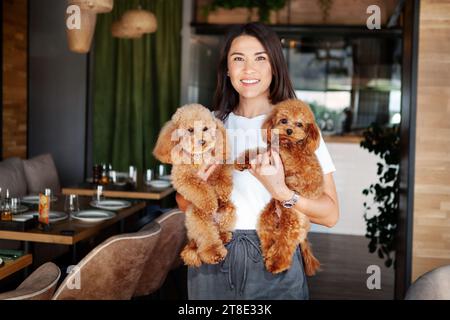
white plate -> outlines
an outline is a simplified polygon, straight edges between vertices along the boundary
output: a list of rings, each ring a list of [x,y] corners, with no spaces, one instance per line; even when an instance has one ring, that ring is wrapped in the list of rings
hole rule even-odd
[[[21,198],[21,202],[23,202],[31,204],[39,204],[39,195],[29,195]],[[57,201],[57,197],[56,196],[52,196],[51,198],[51,202],[53,202]]]
[[[101,210],[84,210],[79,212],[72,215],[72,218],[75,219],[82,221],[89,222],[97,222],[107,220],[114,218],[115,214],[114,212]]]
[[[165,176],[161,176],[160,179],[162,180],[171,181],[171,175],[163,175]]]
[[[107,200],[102,200],[99,202],[96,200],[91,201],[90,204],[93,207],[101,209],[112,210],[118,210],[126,208],[131,206],[131,204],[129,201],[112,199],[105,199]]]
[[[68,218],[68,214],[64,212],[56,211],[50,211],[49,214],[49,222],[52,223],[64,220]],[[39,214],[40,213],[37,211],[32,212],[28,213],[30,214],[16,215],[16,218],[21,216],[24,217],[28,216],[29,215],[38,216],[39,218]]]
[[[170,181],[162,180],[152,180],[147,183],[146,184],[154,188],[156,188],[160,189],[169,187],[171,184],[171,182]]]
[[[24,205],[20,205],[19,208],[16,209],[11,212],[14,214],[18,214],[28,211],[29,209],[28,207]]]

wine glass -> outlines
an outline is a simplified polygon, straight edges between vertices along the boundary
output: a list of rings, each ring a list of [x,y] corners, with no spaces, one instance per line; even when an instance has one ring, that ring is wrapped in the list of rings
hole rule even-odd
[[[145,185],[149,185],[150,183],[154,178],[154,173],[152,169],[147,169],[145,172],[144,177],[144,181]]]
[[[78,195],[74,194],[69,194],[71,195],[66,195],[65,200],[64,211],[69,215],[69,219],[71,219],[73,214],[75,214],[79,212],[80,210],[79,206],[79,202]]]

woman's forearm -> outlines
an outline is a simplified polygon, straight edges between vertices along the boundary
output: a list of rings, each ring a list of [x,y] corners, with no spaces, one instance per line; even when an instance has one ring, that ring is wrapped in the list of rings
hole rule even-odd
[[[323,225],[327,227],[333,227],[337,223],[339,216],[339,211],[337,205],[328,195],[324,193],[320,198],[313,200],[301,197],[300,198],[293,208],[307,215],[312,223]]]
[[[298,210],[308,216],[311,222],[329,227],[333,227],[337,222],[339,218],[339,207],[334,180],[331,174],[326,174],[324,181],[324,192],[318,199],[310,199],[300,196],[299,200],[292,209]],[[291,198],[293,194],[293,190],[286,189],[284,190],[280,190],[280,193],[275,197],[279,200],[286,200]]]

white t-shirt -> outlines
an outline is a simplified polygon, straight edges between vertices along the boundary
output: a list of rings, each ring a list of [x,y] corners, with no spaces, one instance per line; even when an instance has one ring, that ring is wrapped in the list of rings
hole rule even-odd
[[[237,218],[236,222],[235,229],[245,229],[252,230],[256,229],[258,217],[266,205],[271,199],[271,195],[263,185],[247,170],[243,171],[233,170],[233,187],[231,199],[235,206]],[[229,138],[231,149],[231,155],[233,159],[247,149],[252,149],[258,147],[266,147],[267,145],[262,138],[261,131],[261,127],[267,115],[263,114],[252,118],[248,118],[230,113],[224,123]],[[319,148],[315,152],[321,165],[324,174],[336,171],[333,162],[321,135]]]

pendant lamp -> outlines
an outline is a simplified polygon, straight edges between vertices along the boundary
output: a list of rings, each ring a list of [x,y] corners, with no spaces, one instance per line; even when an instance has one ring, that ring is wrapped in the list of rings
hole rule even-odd
[[[89,52],[91,44],[95,31],[96,20],[97,14],[94,12],[86,10],[80,10],[80,29],[67,29],[67,34],[69,49],[74,52],[79,53],[85,53]]]
[[[97,13],[104,13],[111,12],[113,8],[114,1],[112,0],[69,0],[69,5],[77,5],[83,10],[88,10]]]

